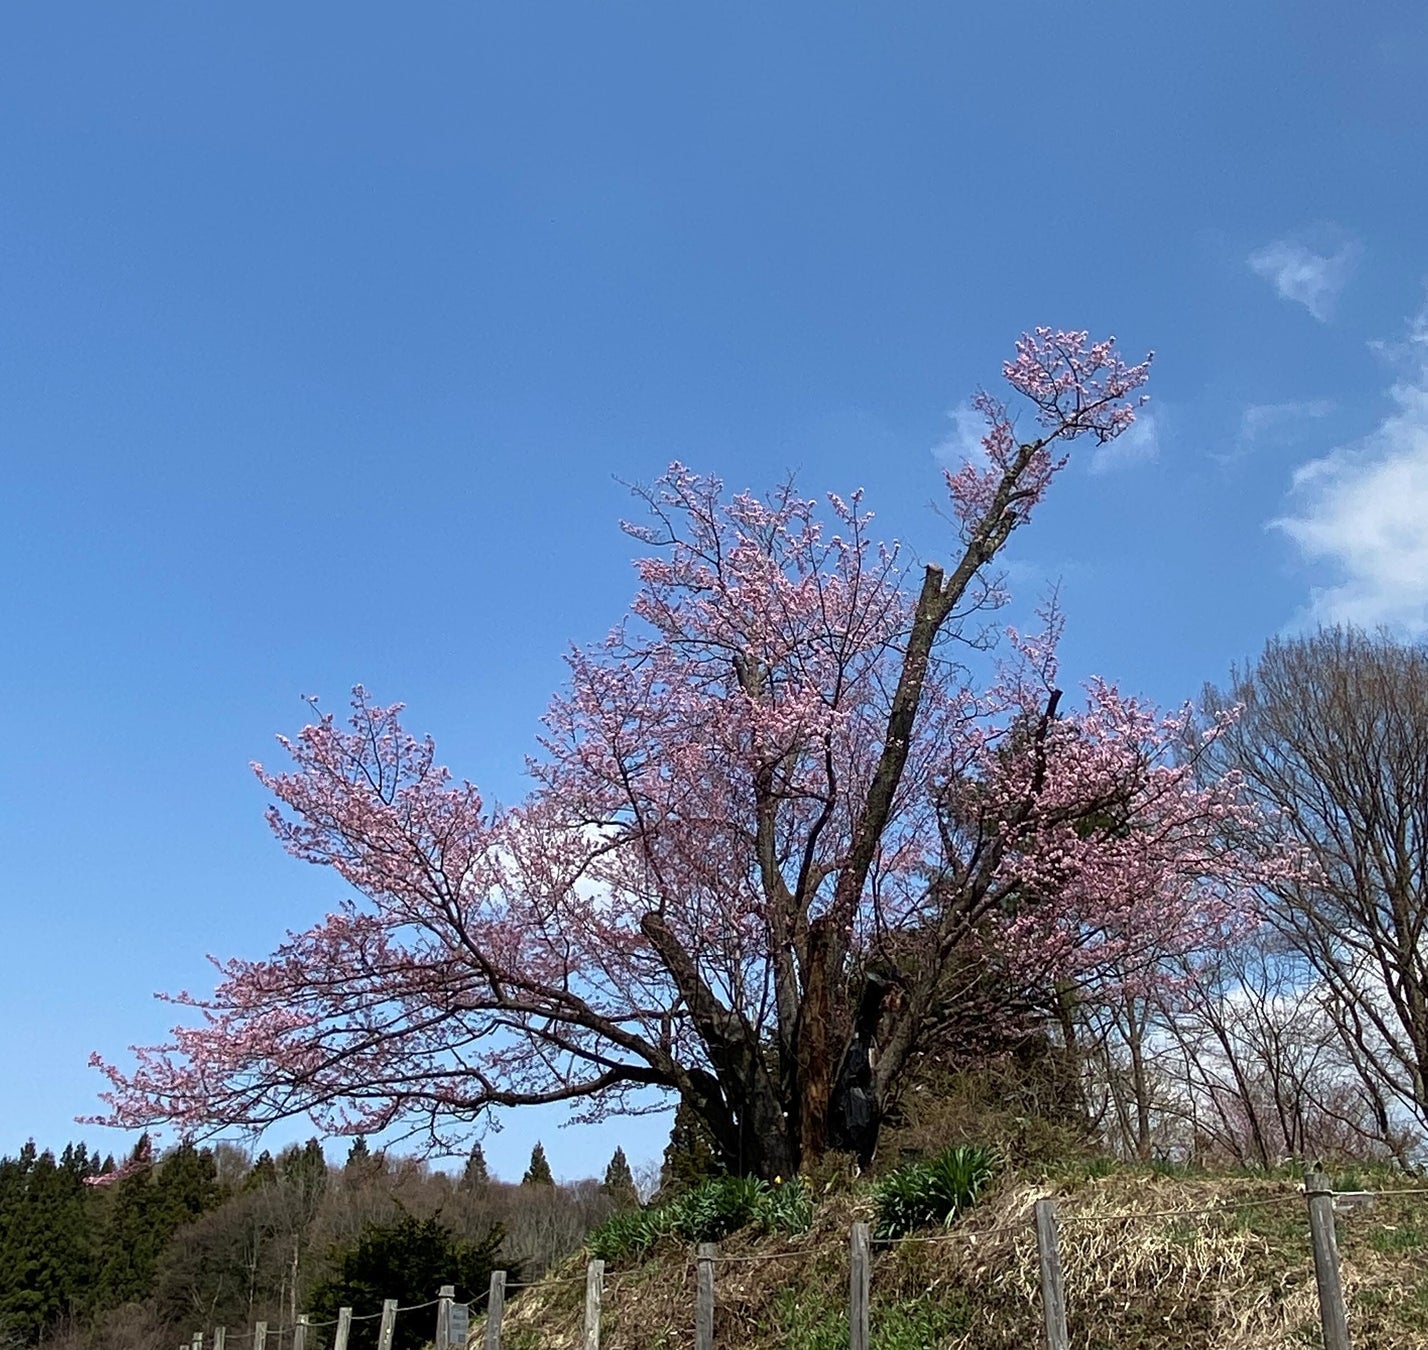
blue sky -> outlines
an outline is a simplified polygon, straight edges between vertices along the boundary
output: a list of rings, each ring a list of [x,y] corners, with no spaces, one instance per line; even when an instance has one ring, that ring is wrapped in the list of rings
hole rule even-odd
[[[1323,617],[1428,629],[1428,318],[1425,313],[1428,9],[1417,3],[886,5],[831,3],[200,6],[139,3],[11,7],[0,18],[0,834],[5,942],[0,943],[0,1151],[82,1135],[119,1151],[129,1140],[70,1122],[95,1106],[87,1053],[160,1037],[171,1018],[149,993],[208,984],[204,953],[260,955],[342,894],[336,880],[288,859],[268,835],[248,763],[304,722],[304,692],[338,707],[352,682],[407,705],[456,771],[510,801],[567,643],[601,636],[633,593],[623,481],[649,480],[675,456],[736,486],[765,487],[791,470],[810,493],[863,486],[884,530],[932,559],[945,547],[937,462],[965,431],[964,400],[1033,324],[1087,328],[1157,354],[1150,418],[1108,454],[1081,453],[1008,561],[1024,600],[1059,578],[1067,618],[1066,677],[1104,674],[1164,702],[1181,702],[1276,632]],[[556,1133],[548,1119],[487,1139],[496,1172],[517,1175],[539,1131],[559,1175],[602,1167],[615,1141],[648,1158],[664,1143],[652,1122]]]

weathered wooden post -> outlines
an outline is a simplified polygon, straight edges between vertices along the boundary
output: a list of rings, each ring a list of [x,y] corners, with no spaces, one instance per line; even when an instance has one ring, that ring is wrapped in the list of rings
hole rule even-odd
[[[1044,1320],[1048,1350],[1069,1350],[1069,1342],[1059,1249],[1059,1242],[1054,1203],[1049,1197],[1036,1201],[1035,1216]]]
[[[392,1350],[395,1324],[395,1320],[398,1303],[395,1299],[384,1300],[378,1335],[377,1350]]]
[[[307,1350],[307,1336],[309,1325],[308,1314],[299,1314],[294,1329],[292,1350]]]
[[[253,1335],[253,1350],[266,1350],[268,1326],[267,1321],[259,1321],[254,1324]]]
[[[193,1334],[191,1345],[191,1350],[203,1350],[204,1339],[204,1335],[202,1331],[198,1331]]]
[[[500,1350],[500,1335],[503,1312],[506,1281],[506,1272],[502,1270],[492,1272],[490,1287],[485,1337],[485,1350]]]
[[[714,1350],[714,1301],[715,1295],[714,1264],[717,1253],[717,1245],[710,1243],[700,1243],[697,1249],[696,1277],[695,1350]]]
[[[213,1350],[225,1350],[226,1336],[226,1327],[222,1326],[217,1326],[214,1331],[213,1344]]]
[[[442,1285],[438,1293],[437,1322],[434,1343],[435,1350],[450,1350],[450,1329],[451,1325],[450,1312],[455,1293],[455,1285]]]
[[[1326,1175],[1320,1172],[1310,1172],[1305,1176],[1305,1187],[1310,1223],[1316,1281],[1320,1305],[1323,1342],[1325,1350],[1350,1350],[1350,1344],[1333,1213],[1333,1193]]]
[[[603,1292],[603,1283],[605,1264],[603,1260],[591,1259],[587,1265],[583,1350],[599,1350],[601,1309]]]
[[[353,1310],[349,1307],[340,1307],[332,1350],[348,1350]]]
[[[850,1252],[850,1295],[849,1316],[850,1350],[869,1350],[870,1342],[870,1238],[869,1225],[863,1221],[852,1224]]]

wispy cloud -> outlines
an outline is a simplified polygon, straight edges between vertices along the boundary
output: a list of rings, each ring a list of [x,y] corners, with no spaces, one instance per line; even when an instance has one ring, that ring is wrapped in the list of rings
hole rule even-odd
[[[1244,408],[1231,448],[1222,452],[1210,452],[1211,458],[1222,463],[1230,463],[1263,450],[1287,446],[1304,434],[1306,424],[1326,417],[1335,410],[1335,403],[1327,398],[1252,404]]]
[[[1312,591],[1307,617],[1312,621],[1353,623],[1364,626],[1388,625],[1414,637],[1428,633],[1428,359],[1420,336],[1417,341],[1418,362],[1412,375],[1391,388],[1392,410],[1365,439],[1302,465],[1294,475],[1291,493],[1292,512],[1270,523],[1295,543],[1305,559],[1328,567],[1338,580]],[[1419,321],[1417,333],[1428,332]]]
[[[1161,431],[1156,412],[1141,409],[1130,428],[1114,440],[1095,447],[1089,455],[1089,472],[1100,475],[1158,459],[1161,446]],[[934,456],[945,466],[955,468],[968,461],[977,462],[984,460],[986,452],[981,440],[987,429],[985,418],[967,403],[948,411],[947,417],[951,425],[941,441],[933,449]]]
[[[986,455],[981,439],[987,430],[986,419],[967,402],[950,410],[947,415],[951,426],[940,442],[933,447],[933,454],[941,464],[954,470],[967,461],[981,461]]]
[[[1360,248],[1356,241],[1346,238],[1331,252],[1322,252],[1292,238],[1273,242],[1251,254],[1247,263],[1255,273],[1271,283],[1281,298],[1300,304],[1317,320],[1324,323],[1330,317],[1337,299],[1350,278],[1358,260]]]
[[[1095,447],[1089,462],[1090,472],[1098,476],[1157,460],[1161,452],[1162,427],[1160,419],[1163,409],[1137,411],[1135,422],[1116,439]]]

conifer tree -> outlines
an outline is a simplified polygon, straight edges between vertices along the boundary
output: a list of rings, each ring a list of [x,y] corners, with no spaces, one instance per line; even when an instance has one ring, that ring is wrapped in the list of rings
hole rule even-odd
[[[465,1166],[461,1183],[464,1190],[477,1190],[486,1186],[490,1179],[487,1165],[482,1147],[479,1141],[473,1144]]]
[[[614,1200],[621,1209],[634,1208],[639,1206],[639,1196],[630,1166],[622,1148],[617,1146],[605,1173],[602,1190]]]
[[[124,1163],[112,1173],[120,1178],[107,1189],[107,1209],[100,1242],[103,1257],[97,1279],[96,1298],[99,1305],[107,1307],[132,1302],[141,1302],[152,1290],[158,1255],[163,1244],[152,1221],[154,1176],[150,1161],[151,1149],[149,1135],[142,1135]]]
[[[676,1108],[669,1141],[664,1151],[660,1177],[661,1195],[673,1195],[689,1189],[710,1177],[722,1174],[712,1142],[698,1116],[682,1102]]]
[[[278,1169],[284,1180],[300,1194],[308,1208],[315,1208],[327,1185],[328,1169],[319,1141],[311,1137],[302,1148],[292,1144],[280,1154],[277,1161]],[[361,1140],[362,1150],[366,1150],[365,1140]]]
[[[344,1164],[344,1171],[352,1173],[364,1170],[370,1165],[372,1158],[371,1152],[364,1136],[359,1135],[353,1140]]]
[[[270,1152],[264,1149],[255,1161],[245,1183],[245,1190],[262,1190],[276,1184],[278,1177],[277,1167]]]
[[[533,1148],[529,1165],[522,1179],[521,1185],[554,1185],[554,1179],[541,1142],[537,1141]]]
[[[49,1149],[39,1153],[29,1142],[17,1160],[0,1160],[0,1327],[17,1344],[32,1344],[64,1317],[80,1313],[91,1293],[93,1251],[84,1180],[93,1170],[85,1147],[67,1146],[59,1163]]]

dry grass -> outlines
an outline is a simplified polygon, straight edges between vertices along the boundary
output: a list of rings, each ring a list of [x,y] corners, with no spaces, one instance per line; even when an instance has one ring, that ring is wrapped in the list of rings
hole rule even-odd
[[[1056,1196],[1072,1343],[1080,1350],[1289,1350],[1318,1344],[1318,1313],[1303,1196],[1292,1179],[1164,1177],[1122,1170],[1103,1177],[1044,1182],[1009,1181],[950,1232],[876,1248],[873,1276],[873,1341],[882,1350],[1021,1350],[1040,1341],[1040,1299],[1032,1211],[1037,1196]],[[851,1222],[872,1217],[867,1202],[854,1195],[828,1196],[810,1234],[788,1240],[736,1235],[721,1245],[717,1276],[716,1344],[760,1349],[827,1350],[846,1344],[847,1236]],[[1388,1197],[1337,1216],[1352,1335],[1357,1350],[1419,1350],[1428,1345],[1428,1195]],[[687,1248],[669,1243],[637,1266],[608,1273],[602,1344],[607,1350],[672,1350],[692,1345],[694,1263]],[[566,1282],[528,1291],[508,1308],[503,1343],[513,1350],[579,1350],[584,1276],[578,1259],[557,1272]]]

